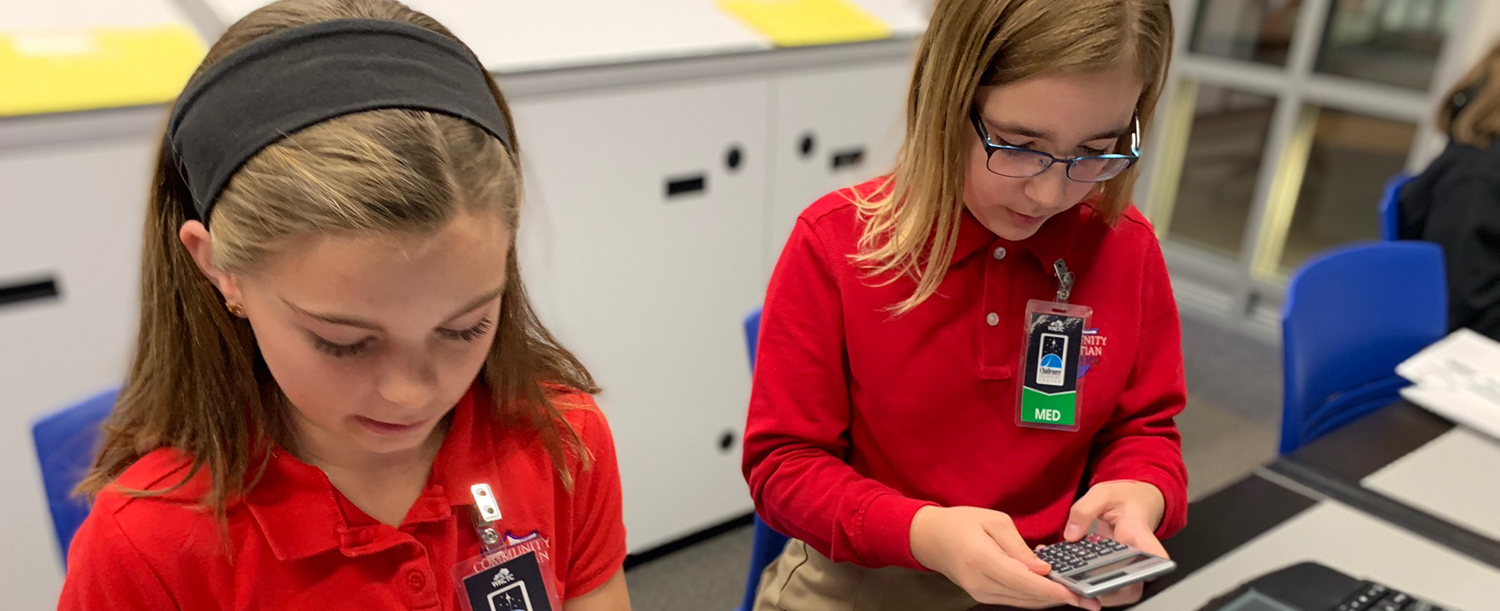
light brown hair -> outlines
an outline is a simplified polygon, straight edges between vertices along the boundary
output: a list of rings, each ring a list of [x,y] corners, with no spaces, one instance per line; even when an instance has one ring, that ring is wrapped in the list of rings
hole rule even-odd
[[[962,211],[967,161],[975,136],[968,119],[980,87],[1005,85],[1046,73],[1103,71],[1123,66],[1134,67],[1145,86],[1135,106],[1143,135],[1147,131],[1170,63],[1174,27],[1167,0],[939,0],[918,51],[907,108],[905,137],[897,161],[884,187],[856,200],[865,225],[854,260],[873,277],[912,277],[918,284],[912,296],[890,308],[897,314],[909,311],[935,293],[952,258]],[[1096,201],[1107,222],[1115,222],[1127,206],[1138,171],[1133,168],[1101,185]]]
[[[1436,118],[1438,128],[1448,134],[1455,142],[1477,147],[1490,147],[1496,133],[1500,133],[1500,43],[1498,43],[1464,75],[1450,91]]]
[[[432,234],[461,213],[497,214],[515,237],[522,193],[518,153],[473,124],[446,115],[403,109],[384,109],[353,114],[319,123],[270,145],[244,164],[220,195],[212,215],[213,263],[229,272],[248,272],[268,263],[293,240],[311,235]],[[94,496],[142,456],[158,448],[175,448],[192,457],[192,468],[178,486],[206,469],[212,482],[203,502],[222,518],[226,504],[253,486],[266,462],[268,442],[291,448],[290,407],[261,358],[249,323],[228,313],[217,290],[200,271],[178,237],[192,200],[169,146],[161,148],[149,199],[143,251],[139,332],[134,360],[115,409],[106,423],[103,447],[79,491]],[[536,429],[566,487],[573,485],[565,457],[571,452],[589,463],[580,439],[551,399],[559,386],[592,394],[598,391],[589,373],[541,324],[528,302],[512,239],[496,334],[481,373],[495,399],[494,408],[506,423]],[[452,38],[453,34],[436,21],[393,0],[283,0],[255,11],[230,27],[208,53],[197,74],[255,39],[292,27],[343,18],[389,19],[416,25]],[[485,76],[495,101],[510,122],[509,106],[491,76]]]

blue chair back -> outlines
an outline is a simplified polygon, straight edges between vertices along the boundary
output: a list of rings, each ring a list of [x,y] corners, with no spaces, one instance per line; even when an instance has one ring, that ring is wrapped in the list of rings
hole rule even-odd
[[[1389,178],[1385,186],[1380,206],[1381,230],[1381,239],[1387,241],[1394,241],[1399,239],[1401,219],[1399,200],[1399,195],[1402,188],[1415,177],[1405,172],[1400,172]]]
[[[88,504],[71,494],[91,466],[101,435],[101,424],[114,407],[118,390],[108,390],[69,407],[59,410],[36,421],[32,430],[48,503],[53,520],[56,538],[61,550],[65,565],[71,539],[89,513]]]
[[[762,309],[758,307],[748,314],[743,322],[743,328],[749,359],[749,364],[753,373],[757,353],[758,339],[758,333],[760,324]]]
[[[1322,254],[1298,270],[1291,279],[1282,316],[1283,336],[1284,398],[1280,451],[1285,454],[1368,412],[1396,401],[1400,388],[1409,384],[1395,374],[1395,366],[1447,334],[1447,294],[1442,250],[1435,244],[1412,241],[1355,244]]]
[[[757,594],[761,575],[765,568],[781,554],[789,538],[770,528],[757,514],[754,519],[753,544],[745,591],[738,611],[749,611],[753,606]],[[748,315],[743,324],[752,371],[755,363],[759,327],[761,316],[761,309],[757,308]]]

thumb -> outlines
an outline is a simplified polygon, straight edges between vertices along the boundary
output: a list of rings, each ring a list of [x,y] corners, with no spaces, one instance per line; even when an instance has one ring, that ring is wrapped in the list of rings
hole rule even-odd
[[[1136,519],[1121,520],[1115,527],[1116,535],[1114,539],[1148,553],[1165,558],[1169,557],[1165,549],[1146,524],[1142,520]]]
[[[1071,508],[1067,524],[1063,534],[1064,539],[1070,542],[1075,542],[1081,539],[1090,529],[1096,520],[1103,514],[1107,507],[1108,500],[1106,495],[1091,490],[1075,503]]]

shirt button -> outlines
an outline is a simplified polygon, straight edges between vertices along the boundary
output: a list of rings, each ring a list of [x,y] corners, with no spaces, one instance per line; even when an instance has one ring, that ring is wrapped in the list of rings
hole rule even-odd
[[[1003,247],[998,247],[993,252],[993,258],[996,260],[1002,260],[1006,257],[1007,253],[1006,249]]]
[[[426,586],[426,578],[420,570],[413,570],[407,573],[407,581],[411,590],[416,591],[420,591]]]
[[[993,327],[998,325],[1000,320],[998,314],[994,312],[989,312],[986,317],[986,321],[988,325]]]

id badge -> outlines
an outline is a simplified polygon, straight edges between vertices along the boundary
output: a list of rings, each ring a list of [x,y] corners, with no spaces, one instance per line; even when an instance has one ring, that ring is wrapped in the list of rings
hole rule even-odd
[[[454,574],[463,608],[467,611],[562,611],[561,601],[557,597],[548,542],[537,533],[532,534],[512,544],[496,548],[455,566]]]
[[[1022,375],[1017,400],[1016,421],[1019,426],[1076,432],[1080,427],[1080,407],[1078,399],[1082,381],[1079,375],[1079,364],[1084,331],[1091,323],[1092,311],[1091,307],[1050,301],[1032,300],[1027,303],[1025,318],[1025,340],[1021,366]]]
[[[481,483],[470,486],[474,501],[474,528],[481,541],[481,554],[458,564],[452,571],[462,608],[466,611],[561,611],[562,607],[555,581],[549,543],[538,531],[517,539],[508,530],[502,537],[497,525],[501,518],[499,503],[489,485]]]

